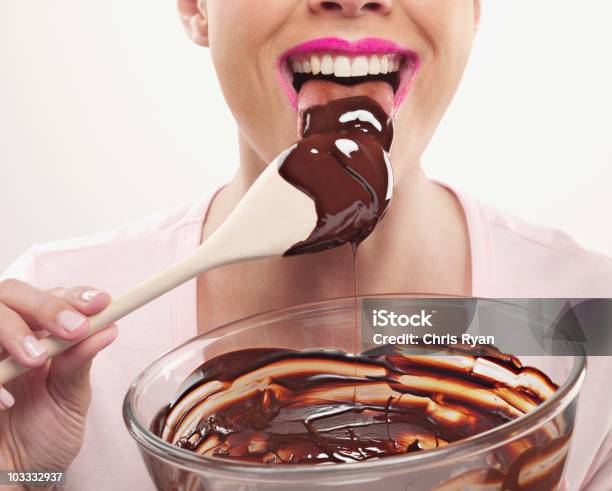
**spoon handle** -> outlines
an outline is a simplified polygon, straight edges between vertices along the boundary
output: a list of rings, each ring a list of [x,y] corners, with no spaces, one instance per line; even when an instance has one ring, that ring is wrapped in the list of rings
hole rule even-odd
[[[50,336],[40,339],[40,343],[46,348],[49,357],[53,357],[130,313],[201,273],[217,266],[220,258],[214,254],[206,254],[207,250],[203,245],[196,252],[182,261],[148,279],[112,300],[105,310],[89,318],[88,332],[86,336],[76,341],[66,341]],[[0,384],[4,384],[30,369],[19,364],[10,356],[0,362]],[[226,263],[221,259],[220,263]]]

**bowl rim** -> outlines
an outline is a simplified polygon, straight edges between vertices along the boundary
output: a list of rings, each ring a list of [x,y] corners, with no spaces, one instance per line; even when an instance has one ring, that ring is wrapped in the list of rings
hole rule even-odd
[[[134,411],[133,402],[140,384],[168,358],[173,356],[205,338],[218,337],[221,332],[256,321],[267,323],[285,319],[294,319],[306,314],[310,315],[333,311],[353,309],[355,304],[355,296],[330,299],[270,310],[226,323],[208,332],[196,336],[161,355],[147,366],[131,383],[123,401],[122,414],[127,429],[140,448],[180,467],[199,472],[205,471],[210,474],[227,474],[248,476],[259,475],[279,481],[286,479],[294,481],[298,472],[313,478],[327,478],[339,472],[366,473],[411,465],[411,473],[426,466],[431,467],[447,465],[457,460],[469,458],[484,451],[491,450],[520,438],[549,422],[576,399],[586,376],[587,357],[582,346],[578,345],[571,372],[556,392],[535,410],[492,429],[435,449],[362,461],[358,463],[339,463],[331,465],[317,465],[301,464],[284,466],[263,464],[204,456],[173,446],[154,434],[138,420]],[[357,295],[357,300],[368,298],[421,298],[425,299],[446,298],[469,299],[493,301],[501,305],[508,305],[528,311],[532,309],[499,299],[484,297],[462,297],[457,295],[384,293],[380,294]]]

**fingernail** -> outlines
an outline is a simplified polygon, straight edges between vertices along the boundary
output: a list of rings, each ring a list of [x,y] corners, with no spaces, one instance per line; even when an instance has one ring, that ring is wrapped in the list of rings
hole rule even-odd
[[[33,358],[37,358],[45,354],[46,350],[40,342],[33,336],[25,336],[23,342],[24,348],[28,355]]]
[[[13,406],[15,402],[15,400],[11,393],[7,391],[4,387],[0,387],[0,403],[7,409]]]
[[[62,327],[68,331],[72,332],[79,328],[87,319],[82,315],[72,311],[67,310],[60,313],[58,318],[60,323]]]
[[[89,302],[93,300],[93,298],[101,292],[97,290],[86,290],[88,291],[84,291],[81,295],[81,299],[86,302]]]

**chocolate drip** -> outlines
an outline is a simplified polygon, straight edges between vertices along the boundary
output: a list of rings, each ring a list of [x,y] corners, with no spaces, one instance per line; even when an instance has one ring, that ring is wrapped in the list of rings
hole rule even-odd
[[[325,105],[312,107],[304,113],[304,138],[290,148],[280,160],[279,173],[288,182],[302,191],[314,200],[318,219],[315,228],[307,239],[292,246],[284,255],[288,256],[315,252],[349,243],[358,244],[370,234],[387,209],[392,194],[393,178],[388,154],[393,136],[393,123],[378,104],[368,97],[359,96],[333,101]]]
[[[494,428],[534,409],[558,388],[543,374],[531,367],[522,367],[515,358],[500,356],[476,357],[461,350],[453,351],[451,357],[417,356],[406,354],[399,350],[391,355],[368,354],[353,356],[340,351],[251,349],[226,354],[207,361],[189,379],[175,401],[162,411],[152,426],[153,431],[171,444],[205,455],[262,463],[291,464],[351,462],[435,448]]]

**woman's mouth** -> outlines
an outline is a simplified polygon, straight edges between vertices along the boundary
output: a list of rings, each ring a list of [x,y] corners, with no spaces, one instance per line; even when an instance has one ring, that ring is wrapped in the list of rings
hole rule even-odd
[[[285,52],[279,59],[279,71],[281,83],[293,107],[300,113],[314,105],[324,104],[335,99],[360,95],[372,97],[391,117],[398,111],[411,86],[419,67],[419,59],[416,53],[387,40],[375,38],[367,38],[355,41],[349,41],[337,38],[322,38],[303,43]]]

